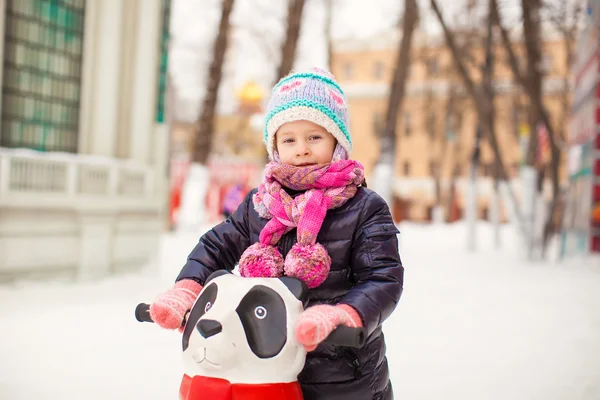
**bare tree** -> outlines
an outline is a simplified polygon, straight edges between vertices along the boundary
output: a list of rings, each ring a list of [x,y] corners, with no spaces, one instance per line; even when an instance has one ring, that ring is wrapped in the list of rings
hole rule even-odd
[[[489,116],[493,105],[477,87],[467,68],[461,54],[453,33],[448,27],[436,1],[437,0],[430,0],[430,4],[434,11],[442,28],[448,47],[449,47],[459,74],[464,84],[466,91],[472,100],[478,116],[481,122],[481,129],[485,134],[485,138],[489,144],[495,156],[495,162],[498,173],[498,177],[503,181],[507,182],[507,186],[520,227],[525,232],[525,228],[522,223],[521,213],[513,191],[510,185],[508,185],[509,177],[503,162],[500,148]]]
[[[455,94],[455,90],[451,89],[449,96],[446,102],[446,107],[444,119],[443,129],[439,129],[439,125],[436,117],[437,113],[437,109],[433,94],[430,90],[426,95],[423,116],[425,129],[432,143],[431,159],[430,163],[431,169],[431,174],[434,181],[435,191],[435,207],[442,207],[442,188],[443,168],[448,152],[449,141],[447,135],[452,129]]]
[[[543,5],[549,21],[556,30],[562,34],[564,40],[564,44],[566,51],[565,62],[568,69],[573,64],[574,54],[574,48],[576,40],[576,36],[579,25],[584,14],[584,0],[575,0],[571,1],[548,2]]]
[[[331,72],[333,63],[333,49],[332,26],[333,4],[333,0],[325,0],[325,38],[327,42],[327,59],[328,67]]]
[[[518,60],[516,55],[507,30],[503,26],[501,17],[498,10],[497,0],[490,0],[493,7],[494,15],[494,20],[500,31],[503,44],[505,49],[508,54],[509,63],[514,76],[517,82],[521,86],[531,102],[535,102],[538,113],[541,120],[547,127],[549,134],[549,140],[552,147],[556,145],[554,142],[555,134],[554,135],[555,130],[549,118],[548,112],[542,101],[541,97],[531,96],[530,93],[533,92],[527,78],[521,71]],[[527,2],[527,0],[522,1]]]
[[[542,96],[542,83],[543,75],[541,69],[541,48],[540,44],[541,26],[540,16],[541,6],[541,0],[522,0],[524,40],[525,44],[527,59],[526,78],[528,82],[528,95],[531,99],[529,116],[530,136],[526,157],[526,163],[531,166],[535,166],[538,144],[536,128],[540,119],[540,107]]]
[[[542,73],[539,69],[540,60],[539,49],[540,11],[541,5],[539,0],[523,0],[523,11],[525,42],[529,62],[526,76],[521,72],[514,49],[507,31],[503,26],[498,7],[497,0],[491,0],[493,6],[495,21],[500,30],[504,47],[509,56],[511,69],[516,80],[524,90],[529,100],[534,116],[537,116],[537,121],[533,121],[533,117],[530,117],[530,123],[542,122],[547,130],[551,153],[551,162],[550,167],[552,187],[552,200],[544,230],[544,236],[542,250],[544,250],[552,228],[552,221],[560,193],[559,169],[561,152],[557,142],[560,130],[553,125],[542,99],[541,85]],[[537,147],[537,135],[531,132],[527,160],[529,165],[534,166],[535,160],[535,151]],[[571,43],[574,39],[576,26],[576,21],[573,28],[564,30]],[[568,52],[567,56],[571,62],[572,53]],[[530,125],[534,130],[535,125]]]
[[[565,128],[570,108],[570,102],[569,93],[571,93],[570,80],[565,76],[563,84],[563,90],[561,94],[561,112],[558,117],[557,129],[555,133],[555,138],[556,146],[551,146],[551,160],[550,171],[552,180],[553,194],[547,219],[544,226],[542,249],[544,255],[548,242],[553,232],[559,229],[555,224],[555,215],[559,208],[560,195],[559,192],[559,179],[560,149],[566,147],[566,130]],[[549,20],[556,30],[561,33],[565,50],[565,56],[563,62],[568,75],[573,64],[574,56],[574,49],[577,29],[581,18],[583,14],[584,6],[581,0],[573,2],[562,1],[555,4],[546,4]]]
[[[397,118],[403,102],[405,91],[407,74],[410,66],[410,58],[413,33],[418,22],[419,14],[416,0],[405,0],[404,12],[402,25],[403,29],[403,34],[397,54],[392,84],[391,84],[384,128],[380,143],[380,154],[378,163],[382,165],[387,165],[389,170],[393,171],[395,164]],[[391,195],[385,196],[383,196],[388,203],[391,201]],[[384,193],[385,189],[381,188],[376,189]]]
[[[281,58],[277,73],[277,81],[287,75],[291,70],[295,61],[297,44],[300,34],[302,16],[305,3],[305,0],[289,0],[286,30],[286,36],[281,48]]]
[[[222,11],[217,35],[214,43],[211,63],[209,68],[207,88],[203,104],[202,112],[199,119],[195,139],[195,143],[192,158],[193,162],[205,165],[211,150],[214,133],[214,117],[218,99],[218,93],[222,77],[222,69],[226,52],[228,45],[230,26],[230,17],[234,4],[234,0],[223,0],[222,5]]]
[[[446,153],[447,141],[442,131],[438,129],[436,115],[436,105],[434,100],[434,96],[431,90],[425,94],[424,110],[423,114],[425,130],[430,138],[431,146],[430,172],[434,181],[435,204],[436,208],[441,206],[442,192],[441,182],[442,178],[442,170],[444,159]],[[450,106],[451,102],[449,101],[446,106]]]

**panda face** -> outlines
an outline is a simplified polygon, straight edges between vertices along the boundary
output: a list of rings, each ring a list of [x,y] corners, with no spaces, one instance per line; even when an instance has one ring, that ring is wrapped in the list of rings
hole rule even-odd
[[[189,347],[189,340],[191,332],[195,327],[202,316],[206,314],[215,302],[218,294],[218,286],[214,283],[210,283],[203,289],[190,314],[184,330],[183,339],[183,352]]]
[[[243,326],[249,347],[256,356],[260,358],[267,358],[276,356],[284,346],[287,340],[287,324],[286,307],[284,301],[276,291],[264,285],[258,285],[251,288],[242,299],[236,310]]]
[[[233,383],[270,383],[295,381],[304,364],[305,352],[302,346],[297,343],[293,334],[293,329],[296,319],[303,310],[303,304],[287,281],[276,278],[244,278],[231,274],[226,274],[208,281],[193,307],[183,333],[184,366],[187,376],[198,375],[226,379]]]

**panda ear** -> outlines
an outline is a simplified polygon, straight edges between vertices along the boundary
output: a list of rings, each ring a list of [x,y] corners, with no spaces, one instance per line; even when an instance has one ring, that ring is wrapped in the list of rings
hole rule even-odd
[[[220,270],[218,270],[210,274],[204,283],[204,287],[205,286],[212,280],[216,278],[221,276],[226,275],[232,274],[232,273],[224,269]]]
[[[284,277],[286,276],[278,278],[290,291],[296,298],[302,302],[303,306],[306,306],[308,299],[308,288],[305,283],[298,279],[290,277]]]

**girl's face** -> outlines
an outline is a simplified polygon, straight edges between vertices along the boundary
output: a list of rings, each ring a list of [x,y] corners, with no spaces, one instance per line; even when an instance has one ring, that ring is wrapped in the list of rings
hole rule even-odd
[[[286,123],[281,126],[276,133],[275,138],[276,147],[282,163],[297,166],[305,166],[330,163],[332,159],[336,144],[336,139],[324,128],[314,123],[304,120],[299,120]]]

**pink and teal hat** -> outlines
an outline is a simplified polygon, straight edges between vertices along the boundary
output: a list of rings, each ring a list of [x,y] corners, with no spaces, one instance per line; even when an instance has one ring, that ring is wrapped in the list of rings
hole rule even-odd
[[[347,100],[342,90],[335,80],[334,76],[326,70],[318,68],[312,68],[305,72],[294,72],[281,79],[274,87],[267,109],[264,132],[264,140],[269,156],[273,161],[274,137],[276,132],[285,123],[298,120],[307,120],[323,127],[335,137],[349,156],[352,147],[352,143],[349,128],[349,122]]]

